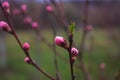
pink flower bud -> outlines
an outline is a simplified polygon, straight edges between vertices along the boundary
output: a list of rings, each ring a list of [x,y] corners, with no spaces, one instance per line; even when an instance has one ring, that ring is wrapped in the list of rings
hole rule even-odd
[[[4,9],[5,12],[9,14],[10,12],[10,6],[8,2],[6,0],[2,5]]]
[[[32,22],[32,21],[31,17],[27,16],[26,18],[25,16],[24,23],[28,24],[31,24]]]
[[[28,5],[25,4],[21,5],[21,10],[24,12],[28,11],[27,10],[27,6]]]
[[[62,47],[65,48],[67,47],[67,43],[65,39],[64,38],[60,36],[56,36],[55,38],[55,42],[57,45]]]
[[[29,58],[27,56],[24,60],[25,62],[30,64],[31,62]]]
[[[11,32],[12,31],[8,24],[6,22],[2,21],[0,21],[0,29],[7,32]]]
[[[20,10],[18,9],[14,9],[12,14],[15,15],[20,14]]]
[[[100,67],[101,70],[104,70],[106,66],[106,64],[105,63],[101,63],[99,67]]]
[[[92,25],[87,25],[86,28],[87,31],[91,31],[93,29]]]
[[[52,12],[53,11],[53,7],[49,5],[47,7],[46,5],[46,9],[48,12]]]
[[[38,28],[38,26],[39,26],[37,22],[33,22],[32,25],[33,28]]]
[[[25,42],[23,45],[23,50],[24,48],[27,52],[28,51],[30,47],[29,43]]]
[[[79,52],[75,47],[72,47],[71,50],[71,55],[73,56],[77,56]]]

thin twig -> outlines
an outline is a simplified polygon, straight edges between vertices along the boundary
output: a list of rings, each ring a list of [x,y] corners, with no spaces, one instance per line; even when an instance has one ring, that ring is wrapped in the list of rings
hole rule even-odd
[[[53,47],[54,57],[55,68],[56,72],[56,76],[57,80],[60,80],[60,76],[58,67],[57,54],[56,47],[55,43],[53,43]],[[54,25],[53,28],[53,39],[54,41],[54,37],[56,36],[56,31]]]
[[[61,0],[60,3],[61,5],[59,6],[55,0],[50,0],[51,2],[54,6],[56,8],[57,14],[53,13],[53,14],[58,22],[61,25],[66,33],[66,35],[68,37],[67,31],[68,32],[68,25],[67,25],[67,22],[64,14],[63,3]],[[58,15],[57,15],[58,14]]]
[[[115,80],[120,80],[120,70],[118,70],[117,74],[115,76]]]
[[[54,56],[54,61],[56,74],[56,78],[57,80],[61,80],[59,71],[57,58],[58,58],[56,47],[56,45],[57,44],[53,43],[53,47],[52,45]],[[54,25],[52,23],[51,26],[52,24],[53,36],[53,42],[54,40],[54,39],[56,35],[56,30]],[[51,18],[51,13],[50,16]],[[51,20],[50,19],[50,21],[51,21]]]
[[[71,75],[72,80],[75,80],[74,72],[73,67],[73,63],[71,54],[71,50],[73,41],[73,34],[70,34],[69,37],[69,59],[70,63]]]
[[[84,50],[84,46],[87,33],[86,28],[86,27],[88,23],[88,16],[89,12],[88,14],[89,10],[89,0],[86,0],[85,3],[84,18],[83,19],[83,31],[81,43],[80,48],[80,53],[79,58],[81,59],[83,56]]]
[[[82,71],[85,78],[85,80],[91,80],[91,76],[89,72],[84,64],[82,60],[80,60],[80,68]]]

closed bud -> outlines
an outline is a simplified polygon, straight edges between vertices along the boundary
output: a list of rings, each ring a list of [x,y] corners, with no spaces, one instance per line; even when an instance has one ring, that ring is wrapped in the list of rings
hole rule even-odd
[[[26,18],[25,16],[24,23],[28,24],[31,24],[32,22],[32,21],[31,17],[27,16]]]
[[[28,5],[25,4],[21,5],[21,8],[22,12],[26,12],[27,10],[27,6]]]
[[[63,48],[67,49],[67,44],[66,40],[62,37],[60,36],[56,36],[55,39],[55,43],[59,46],[63,47]]]
[[[12,13],[13,15],[17,15],[20,14],[20,10],[18,9],[14,9]]]
[[[32,22],[32,28],[38,28],[38,26],[39,26],[37,22]]]
[[[87,25],[86,27],[86,31],[92,31],[93,30],[93,26],[91,25]]]
[[[6,0],[5,3],[4,1],[2,5],[3,7],[3,8],[6,13],[6,14],[10,14],[10,6],[8,2]]]
[[[24,60],[25,62],[31,64],[31,62],[29,58],[30,57],[26,57]]]
[[[46,9],[48,12],[52,12],[53,11],[53,7],[49,5],[47,7],[46,5]]]
[[[27,51],[29,50],[30,46],[28,42],[25,42],[23,45],[23,49]]]
[[[2,21],[0,21],[0,29],[7,32],[11,33],[12,31],[10,27],[6,22]]]
[[[101,63],[99,67],[100,67],[101,70],[104,70],[106,66],[106,64],[105,63]]]
[[[77,56],[79,52],[75,47],[72,47],[71,50],[71,55],[73,56]]]

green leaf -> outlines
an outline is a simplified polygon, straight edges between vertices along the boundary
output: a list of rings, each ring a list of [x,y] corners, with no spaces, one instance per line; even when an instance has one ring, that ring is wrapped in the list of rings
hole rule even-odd
[[[71,24],[69,26],[69,30],[72,34],[74,32],[75,26],[75,22],[71,22]]]

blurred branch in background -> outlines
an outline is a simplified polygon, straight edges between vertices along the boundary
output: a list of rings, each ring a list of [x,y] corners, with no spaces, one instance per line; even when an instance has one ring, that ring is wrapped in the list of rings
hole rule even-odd
[[[120,70],[118,70],[118,71],[115,75],[115,80],[120,80]]]
[[[89,0],[86,0],[85,3],[84,13],[83,20],[83,25],[82,36],[80,45],[79,49],[80,53],[79,56],[80,66],[82,67],[80,67],[83,73],[86,80],[92,80],[91,77],[91,75],[84,63],[83,60],[84,49],[85,45],[84,47],[86,39],[88,31],[88,23],[89,11],[89,7],[90,3]]]

